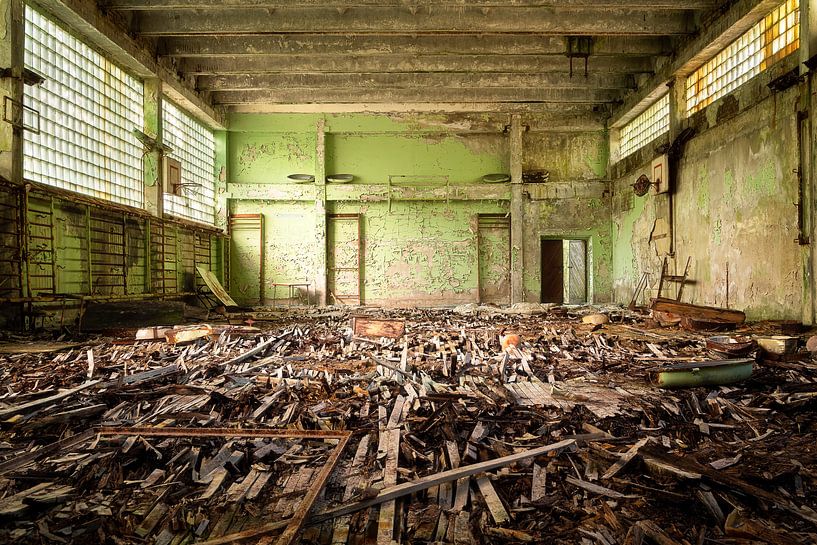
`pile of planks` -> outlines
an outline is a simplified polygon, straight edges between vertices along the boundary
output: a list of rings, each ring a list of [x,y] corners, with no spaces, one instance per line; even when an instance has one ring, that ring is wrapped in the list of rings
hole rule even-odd
[[[62,343],[9,337],[0,347],[0,543],[310,543],[331,544],[450,543],[458,545],[517,542],[614,545],[642,543],[813,543],[817,538],[817,486],[814,409],[817,398],[817,366],[806,351],[786,361],[761,361],[749,382],[728,386],[662,392],[649,383],[656,365],[711,359],[703,336],[680,330],[652,330],[632,317],[602,325],[581,323],[582,310],[553,309],[549,314],[533,316],[465,316],[442,310],[371,311],[367,318],[392,321],[378,329],[345,314],[291,314],[277,323],[236,326],[214,324],[158,328],[131,338],[64,339]],[[498,340],[503,330],[517,333],[522,342],[503,350]],[[741,335],[767,331],[769,324],[743,325]]]

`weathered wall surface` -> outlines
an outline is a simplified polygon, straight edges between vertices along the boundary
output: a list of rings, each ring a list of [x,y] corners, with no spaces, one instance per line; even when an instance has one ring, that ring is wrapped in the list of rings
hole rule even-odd
[[[569,133],[525,133],[523,140],[523,171],[549,171],[549,181],[544,184],[527,184],[527,191],[530,197],[526,202],[525,211],[526,228],[524,246],[524,284],[526,301],[538,301],[541,289],[541,238],[567,238],[588,240],[588,280],[590,299],[594,302],[608,302],[612,299],[611,282],[611,267],[612,251],[610,227],[611,223],[609,183],[604,179],[609,155],[607,133],[603,131]]]
[[[175,221],[152,218],[143,212],[85,198],[69,192],[40,186],[27,190],[11,184],[0,184],[0,213],[4,223],[3,252],[4,260],[0,264],[0,296],[11,301],[29,297],[37,299],[35,307],[42,317],[37,323],[47,325],[72,324],[79,314],[80,298],[88,300],[122,300],[190,294],[203,285],[194,268],[200,265],[223,277],[223,236],[215,230]],[[18,305],[4,305],[0,321],[10,327],[19,327]]]
[[[325,116],[326,128],[325,170],[327,174],[354,174],[356,179],[350,184],[290,184],[286,179],[287,174],[315,172],[318,115],[256,114],[233,114],[230,119],[227,165],[229,209],[234,214],[262,213],[265,219],[264,292],[269,302],[273,282],[308,282],[323,248],[315,244],[317,201],[325,197],[327,214],[361,214],[361,294],[364,304],[419,306],[479,301],[478,222],[480,214],[501,215],[509,213],[510,185],[482,183],[482,175],[511,171],[507,115],[379,115],[341,114]],[[583,238],[590,241],[594,300],[610,300],[609,274],[611,257],[609,191],[604,175],[607,162],[607,134],[599,128],[563,133],[545,131],[535,125],[524,137],[523,170],[550,170],[550,182],[525,185],[524,285],[526,301],[540,301],[539,242],[544,235]],[[253,288],[259,268],[247,255],[245,266],[232,267],[231,283],[234,294],[249,301],[257,295]],[[233,241],[233,261],[237,262],[236,252],[242,243]],[[509,264],[495,263],[497,269]]]
[[[406,306],[430,306],[478,301],[477,222],[478,214],[507,213],[507,202],[470,201],[445,203],[441,202],[417,201],[392,203],[391,212],[387,202],[369,203],[337,202],[331,208],[331,213],[360,213],[362,218],[362,225],[364,266],[362,288],[363,301],[370,304]]]
[[[674,199],[676,260],[670,260],[671,272],[682,272],[687,259],[691,257],[690,278],[695,281],[685,289],[683,300],[697,303],[723,306],[727,305],[727,267],[729,271],[729,307],[745,310],[749,319],[800,319],[802,310],[803,280],[797,222],[798,178],[794,171],[799,168],[796,106],[799,92],[797,86],[772,96],[766,87],[767,75],[721,99],[685,121],[683,125],[694,127],[698,133],[688,143],[679,166]],[[668,199],[662,195],[634,196],[630,186],[642,172],[649,174],[652,147],[614,166],[613,201],[613,291],[616,302],[628,303],[642,273],[649,273],[650,287],[657,287],[662,260],[650,238],[656,218],[668,217]]]

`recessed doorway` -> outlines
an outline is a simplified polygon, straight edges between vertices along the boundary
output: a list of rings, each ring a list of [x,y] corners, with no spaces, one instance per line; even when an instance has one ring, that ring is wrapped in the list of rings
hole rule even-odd
[[[586,239],[549,238],[541,240],[541,303],[558,303],[581,304],[589,301],[588,278],[588,244]]]

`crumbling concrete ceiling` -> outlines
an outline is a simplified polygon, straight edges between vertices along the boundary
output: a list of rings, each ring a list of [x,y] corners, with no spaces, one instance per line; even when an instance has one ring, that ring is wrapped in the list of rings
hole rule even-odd
[[[99,0],[99,7],[115,16],[128,18],[135,36],[155,42],[162,62],[169,62],[215,104],[243,108],[253,105],[423,104],[436,103],[449,106],[483,104],[488,111],[503,106],[554,111],[566,105],[584,106],[588,112],[608,111],[621,102],[662,65],[680,42],[697,34],[702,23],[732,2],[723,0],[439,0]],[[568,59],[569,36],[592,37],[586,77],[584,58]]]

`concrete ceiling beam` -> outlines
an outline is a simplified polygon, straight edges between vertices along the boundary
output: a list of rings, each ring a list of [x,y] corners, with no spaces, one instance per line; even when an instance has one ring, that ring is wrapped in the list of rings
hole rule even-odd
[[[559,36],[542,36],[523,34],[482,35],[478,34],[372,36],[368,35],[277,34],[256,36],[168,37],[159,42],[159,55],[174,57],[211,57],[215,56],[312,54],[325,55],[378,55],[387,54],[420,55],[459,54],[518,55],[564,55],[567,49],[565,37]],[[663,37],[604,36],[593,39],[592,56],[666,56],[672,52],[671,38]]]
[[[403,102],[460,103],[534,103],[539,102],[565,104],[601,104],[617,102],[621,99],[621,94],[618,90],[595,89],[551,89],[547,88],[533,89],[505,88],[470,89],[392,89],[388,90],[366,89],[333,89],[327,90],[291,89],[275,89],[231,91],[213,91],[210,95],[214,103],[224,105],[258,103],[269,104],[282,103],[286,104],[299,103],[399,103]]]
[[[631,35],[660,36],[689,34],[695,31],[693,12],[686,10],[665,10],[593,8],[570,9],[560,8],[501,7],[482,8],[422,6],[401,8],[387,7],[371,7],[338,9],[321,7],[289,7],[270,9],[169,10],[140,12],[135,15],[135,28],[138,34],[148,36],[229,35],[273,33],[319,33],[323,32],[384,34],[397,33],[450,33],[463,32],[528,33],[566,35]]]
[[[229,111],[239,113],[381,113],[404,114],[410,116],[419,112],[458,115],[473,114],[484,120],[484,113],[526,113],[536,117],[531,118],[531,130],[571,131],[596,130],[603,127],[609,115],[609,105],[568,104],[564,103],[491,103],[453,102],[441,103],[427,102],[361,103],[266,103],[238,104],[229,106]],[[457,124],[470,128],[476,124],[472,121]]]
[[[587,78],[580,72],[571,77],[562,73],[523,74],[515,73],[474,74],[464,73],[440,73],[358,74],[250,74],[222,76],[199,76],[197,83],[198,90],[217,91],[260,90],[282,88],[307,89],[324,92],[336,89],[379,89],[384,91],[392,89],[467,89],[471,91],[486,88],[529,88],[546,87],[552,89],[635,89],[634,77],[626,74],[589,74]]]
[[[382,6],[389,7],[445,6],[458,7],[547,7],[554,8],[563,7],[582,7],[628,9],[645,8],[656,10],[668,9],[676,11],[679,7],[679,0],[351,0],[347,1],[329,0],[296,0],[292,2],[285,2],[281,0],[103,0],[98,3],[107,10],[130,11],[175,9],[213,9],[257,7],[269,8],[329,6],[339,8]],[[707,10],[717,6],[717,0],[688,0],[683,3],[683,9],[700,10]]]
[[[512,73],[541,73],[554,72],[569,73],[569,59],[563,56],[508,55],[435,56],[417,57],[397,55],[363,56],[357,57],[333,56],[274,56],[218,57],[208,59],[188,58],[179,60],[178,69],[185,74],[198,75],[332,73],[415,73],[419,72]],[[646,57],[591,57],[588,61],[588,73],[593,74],[628,74],[649,73],[653,71],[653,59]],[[576,58],[573,62],[574,75],[584,76],[584,61]]]

